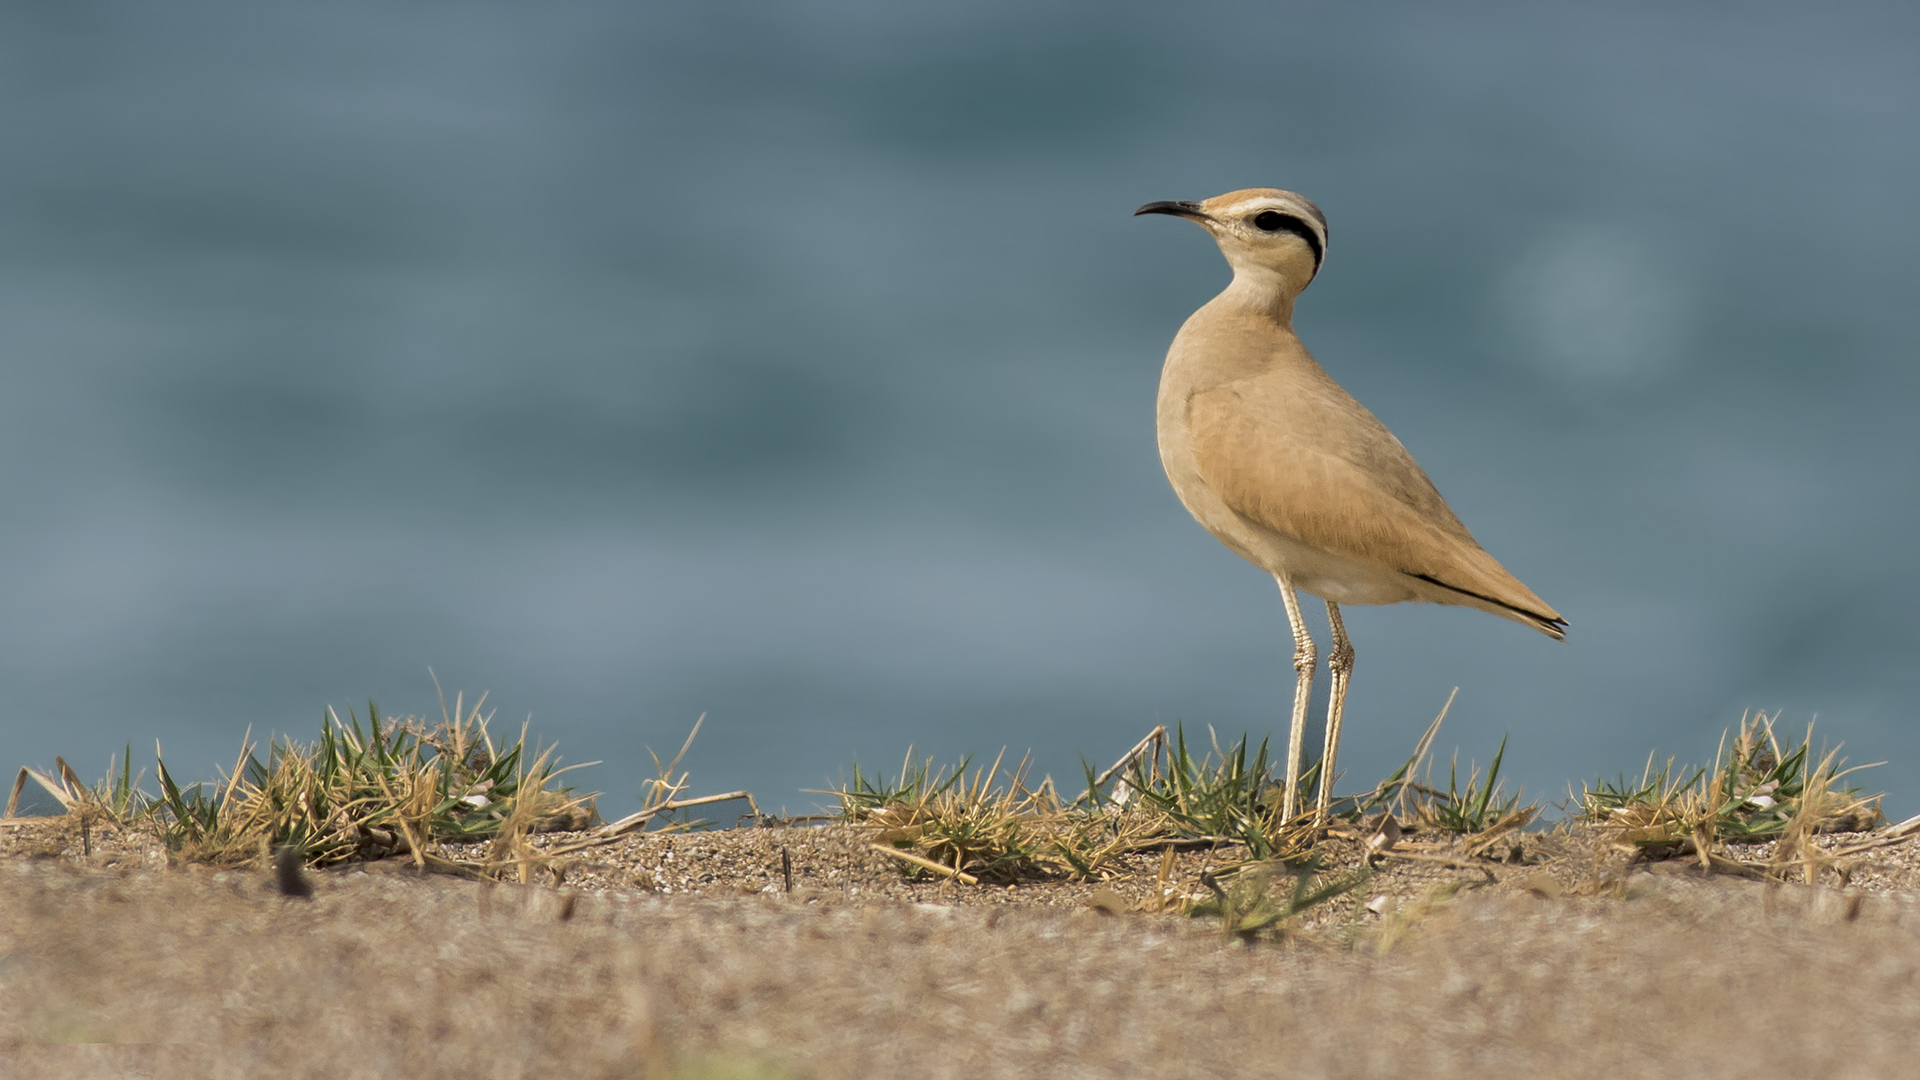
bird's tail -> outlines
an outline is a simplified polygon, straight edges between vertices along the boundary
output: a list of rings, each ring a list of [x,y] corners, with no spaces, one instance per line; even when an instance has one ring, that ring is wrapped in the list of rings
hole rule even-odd
[[[1452,585],[1428,574],[1412,574],[1411,576],[1465,599],[1455,600],[1525,624],[1558,641],[1564,641],[1568,622],[1549,607],[1541,605],[1544,610],[1535,610],[1510,603],[1482,593]]]

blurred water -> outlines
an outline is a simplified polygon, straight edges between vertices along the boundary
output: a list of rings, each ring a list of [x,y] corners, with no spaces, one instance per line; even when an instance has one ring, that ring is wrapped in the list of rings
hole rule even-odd
[[[1090,4],[351,5],[279,7],[118,2],[0,9],[0,765],[68,759],[94,777],[121,743],[161,739],[177,771],[209,775],[249,726],[311,738],[324,704],[437,713],[429,669],[558,744],[616,812],[701,712],[710,720],[688,763],[703,791],[745,786],[798,813],[851,764],[1032,747],[1041,770],[1077,778],[1079,756],[1106,761],[1160,720],[1260,736],[1284,727],[1290,651],[1273,586],[1188,521],[1159,474],[1151,423],[1159,360],[1179,321],[1226,280],[1213,246],[1189,225],[1127,217],[1139,203],[1271,183],[1313,196],[1332,219],[1331,258],[1296,317],[1308,345],[1412,449],[1487,547],[1573,621],[1564,647],[1477,612],[1401,607],[1351,612],[1359,659],[1344,766],[1361,783],[1392,768],[1453,686],[1462,688],[1442,744],[1482,758],[1511,731],[1510,770],[1533,790],[1638,767],[1649,750],[1704,758],[1745,708],[1778,709],[1875,761],[1893,813],[1915,810],[1916,582],[1905,570],[1920,504],[1913,251],[1920,246],[1920,18],[1911,7]]]

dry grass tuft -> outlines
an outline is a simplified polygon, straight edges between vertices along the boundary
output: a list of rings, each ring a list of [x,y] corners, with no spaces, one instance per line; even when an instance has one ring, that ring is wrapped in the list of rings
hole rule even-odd
[[[1615,843],[1632,851],[1637,859],[1654,860],[1685,856],[1696,857],[1703,869],[1780,879],[1797,870],[1810,883],[1825,862],[1812,840],[1819,833],[1868,831],[1881,822],[1880,796],[1866,794],[1842,780],[1865,765],[1846,769],[1836,747],[1816,758],[1812,750],[1812,724],[1798,747],[1783,748],[1774,731],[1776,717],[1760,712],[1744,716],[1730,744],[1724,735],[1713,766],[1675,771],[1672,760],[1656,768],[1651,757],[1639,781],[1600,781],[1584,788],[1577,801],[1585,820],[1609,830]],[[1726,844],[1757,844],[1777,841],[1771,861],[1763,863],[1737,859],[1727,853]]]
[[[433,854],[434,845],[588,826],[593,821],[593,795],[578,795],[557,781],[569,768],[557,766],[552,748],[530,748],[526,726],[511,743],[493,739],[481,698],[469,710],[459,696],[437,723],[416,717],[384,720],[371,705],[365,725],[351,710],[344,721],[329,707],[317,741],[308,745],[283,737],[262,749],[247,735],[232,767],[214,784],[177,781],[156,745],[157,794],[149,794],[131,768],[131,748],[109,767],[109,777],[89,789],[59,758],[54,776],[27,767],[20,770],[7,804],[11,817],[27,779],[39,783],[79,824],[83,834],[99,823],[152,832],[179,860],[223,866],[259,863],[276,851],[291,850],[313,866],[407,854],[421,867],[476,872]]]
[[[931,761],[904,765],[895,798],[875,804],[869,790],[864,820],[875,829],[874,843],[908,849],[939,866],[975,878],[1002,882],[1060,875],[1070,869],[1053,857],[1052,842],[1063,816],[1049,784],[1034,790],[1027,785],[1028,762],[1024,760],[1000,782],[1004,755],[987,768],[967,772],[967,760],[951,771],[938,770]],[[854,784],[862,780],[856,770]]]
[[[1159,727],[1102,774],[1087,770],[1087,789],[1070,803],[1060,799],[1050,778],[1031,784],[1028,761],[1006,770],[1004,754],[986,767],[973,767],[968,759],[949,769],[908,755],[897,777],[870,776],[855,766],[850,782],[832,791],[843,820],[869,828],[874,846],[897,860],[907,875],[936,874],[964,883],[1062,880],[1101,881],[1120,873],[1130,856],[1163,852],[1160,886],[1146,906],[1157,911],[1188,911],[1222,881],[1262,883],[1233,886],[1248,894],[1222,908],[1208,907],[1253,934],[1284,923],[1305,910],[1348,888],[1326,893],[1312,885],[1286,903],[1269,903],[1267,883],[1288,864],[1307,860],[1319,835],[1309,815],[1285,821],[1279,816],[1282,794],[1264,744],[1250,753],[1246,740],[1196,756],[1179,730],[1170,737]],[[1228,859],[1200,879],[1174,881],[1172,853],[1183,849],[1218,849]]]
[[[417,717],[383,720],[372,705],[365,725],[351,710],[344,721],[329,707],[315,744],[283,739],[267,744],[264,760],[249,734],[232,767],[218,782],[180,783],[155,748],[159,795],[147,794],[130,770],[130,747],[106,779],[89,789],[60,758],[55,775],[21,768],[6,806],[11,818],[28,779],[44,787],[79,826],[84,854],[90,827],[104,823],[157,836],[176,860],[220,866],[263,865],[273,860],[283,876],[300,867],[406,856],[421,870],[478,878],[530,880],[541,870],[561,878],[569,855],[618,841],[636,830],[697,828],[707,823],[686,816],[691,809],[727,800],[744,800],[757,820],[759,811],[748,791],[687,798],[688,774],[679,767],[702,724],[698,720],[678,754],[642,785],[646,802],[641,810],[565,846],[535,846],[534,834],[587,830],[595,822],[594,794],[577,794],[558,780],[566,771],[596,763],[560,767],[552,747],[532,747],[525,724],[512,742],[498,742],[491,736],[483,697],[468,709],[460,695],[437,723]],[[450,856],[447,845],[486,845],[477,857]]]
[[[488,729],[491,716],[482,713],[484,697],[468,711],[459,698],[436,724],[414,717],[383,721],[372,705],[365,726],[352,711],[344,721],[329,707],[317,742],[305,745],[286,738],[268,744],[263,760],[251,739],[245,738],[234,766],[218,784],[179,784],[156,752],[160,795],[151,805],[153,821],[171,851],[190,861],[222,865],[248,864],[281,847],[296,848],[315,866],[405,853],[425,867],[435,842],[470,842],[516,831],[583,827],[592,820],[592,796],[576,795],[555,782],[566,769],[556,766],[552,749],[531,750],[525,726],[513,743],[496,743]]]
[[[1382,853],[1399,841],[1399,819],[1458,836],[1445,857],[1394,850],[1406,858],[1477,859],[1501,839],[1531,823],[1539,808],[1506,793],[1499,778],[1504,740],[1485,776],[1471,766],[1463,784],[1454,765],[1444,788],[1417,779],[1446,713],[1443,706],[1405,765],[1369,793],[1336,799],[1329,828],[1322,828],[1309,812],[1283,819],[1284,785],[1265,741],[1256,747],[1244,736],[1225,748],[1210,730],[1210,748],[1197,755],[1180,728],[1157,727],[1103,773],[1087,769],[1085,792],[1068,804],[1058,799],[1051,779],[1030,785],[1026,761],[1008,773],[1003,758],[969,773],[970,760],[949,769],[909,756],[896,778],[869,776],[855,766],[850,783],[831,791],[844,821],[869,827],[876,847],[897,859],[907,875],[934,873],[961,881],[1104,880],[1127,858],[1144,852],[1204,848],[1224,855],[1207,880],[1162,883],[1156,910],[1204,908],[1239,926],[1266,927],[1298,913],[1286,904],[1266,900],[1274,874],[1310,875],[1315,849],[1329,831],[1368,842],[1354,827],[1373,813],[1395,835],[1368,847]],[[1347,883],[1324,896],[1316,884],[1294,898],[1313,906],[1353,886]],[[1303,770],[1301,789],[1310,793],[1318,785],[1318,761]],[[1252,894],[1223,893],[1221,883],[1243,876]]]
[[[1027,760],[1005,771],[1004,753],[989,766],[971,768],[970,758],[951,768],[938,766],[930,759],[914,762],[911,750],[896,780],[868,776],[856,765],[846,786],[825,792],[839,801],[841,819],[871,828],[873,844],[902,862],[908,873],[932,872],[968,883],[984,880],[1000,883],[1056,879],[1099,880],[1119,856],[1142,850],[1149,838],[1145,822],[1116,813],[1091,812],[1062,804],[1050,779],[1031,785]]]
[[[1276,777],[1278,763],[1270,761],[1265,740],[1249,756],[1249,739],[1245,736],[1223,749],[1210,728],[1211,750],[1200,758],[1193,755],[1179,727],[1169,741],[1163,727],[1150,736],[1144,752],[1134,751],[1121,779],[1104,795],[1099,779],[1091,777],[1085,799],[1096,809],[1135,810],[1152,822],[1154,831],[1168,838],[1198,843],[1237,844],[1244,848],[1248,863],[1298,862],[1309,858],[1320,835],[1310,810],[1289,820],[1281,817],[1286,785]],[[1318,783],[1318,762],[1304,770],[1300,782],[1302,792],[1312,792]]]

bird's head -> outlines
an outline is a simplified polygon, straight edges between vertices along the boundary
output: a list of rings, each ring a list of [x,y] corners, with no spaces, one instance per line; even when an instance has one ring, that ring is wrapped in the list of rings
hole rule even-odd
[[[1158,201],[1141,206],[1134,215],[1164,214],[1188,218],[1205,228],[1213,237],[1238,278],[1278,289],[1287,301],[1305,289],[1317,273],[1327,248],[1327,227],[1324,215],[1310,200],[1294,192],[1266,187],[1233,191],[1200,202]]]

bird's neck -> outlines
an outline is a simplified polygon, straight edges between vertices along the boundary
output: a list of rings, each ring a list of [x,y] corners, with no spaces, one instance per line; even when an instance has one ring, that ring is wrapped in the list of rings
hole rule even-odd
[[[1274,312],[1271,305],[1246,304],[1246,298],[1231,287],[1195,312],[1183,325],[1167,357],[1162,387],[1176,386],[1183,402],[1191,393],[1267,373],[1277,366],[1317,366],[1286,321],[1286,311]]]
[[[1295,299],[1300,290],[1282,273],[1268,268],[1256,266],[1237,266],[1231,284],[1215,301],[1252,313],[1256,313],[1290,329]]]

